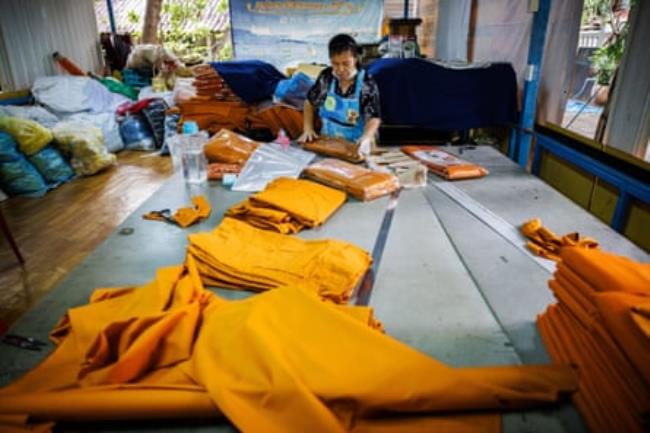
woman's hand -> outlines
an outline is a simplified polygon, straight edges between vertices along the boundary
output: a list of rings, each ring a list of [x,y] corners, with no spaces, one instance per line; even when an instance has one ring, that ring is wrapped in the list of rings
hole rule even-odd
[[[366,156],[370,154],[372,150],[372,137],[369,137],[365,135],[364,135],[358,139],[356,143],[357,144],[359,145],[359,153],[364,156]]]
[[[305,129],[301,136],[296,140],[300,143],[304,143],[309,142],[316,140],[319,136],[313,129],[309,128]]]

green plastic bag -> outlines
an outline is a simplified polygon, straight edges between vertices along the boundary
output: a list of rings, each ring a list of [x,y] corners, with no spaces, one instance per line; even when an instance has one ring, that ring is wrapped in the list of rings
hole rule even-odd
[[[121,94],[133,100],[138,100],[138,91],[130,86],[125,84],[114,78],[110,77],[101,77],[97,78],[99,82],[105,86],[110,92]]]

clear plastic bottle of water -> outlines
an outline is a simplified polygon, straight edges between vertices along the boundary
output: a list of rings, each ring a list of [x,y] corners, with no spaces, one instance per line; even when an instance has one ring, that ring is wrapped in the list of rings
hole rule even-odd
[[[180,156],[183,175],[186,182],[190,184],[199,184],[207,182],[207,161],[204,154],[204,147],[208,140],[207,134],[203,131],[199,131],[198,126],[194,121],[188,121],[183,124],[183,133],[180,139]]]

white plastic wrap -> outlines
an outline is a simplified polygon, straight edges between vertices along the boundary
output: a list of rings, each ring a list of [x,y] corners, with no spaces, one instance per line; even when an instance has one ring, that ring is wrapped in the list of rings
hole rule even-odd
[[[285,150],[281,145],[274,143],[270,143],[261,146],[253,153],[244,166],[237,180],[231,190],[238,191],[255,192],[263,190],[269,182],[278,177],[286,177],[297,178],[305,167],[313,160],[316,154],[294,147],[290,147]]]
[[[151,98],[162,98],[167,104],[169,108],[175,106],[174,99],[174,92],[172,91],[158,92],[154,92],[152,86],[146,86],[141,89],[138,96],[138,100],[141,100]]]
[[[39,106],[13,106],[9,105],[7,106],[0,106],[0,117],[2,115],[32,120],[40,124],[45,127],[50,129],[60,121],[56,116],[44,108]]]
[[[121,104],[130,100],[122,95],[110,92],[105,86],[93,79],[87,77],[71,76],[51,76],[37,78],[32,87],[32,93],[36,100],[57,114],[68,114],[86,111],[94,113],[113,112]]]

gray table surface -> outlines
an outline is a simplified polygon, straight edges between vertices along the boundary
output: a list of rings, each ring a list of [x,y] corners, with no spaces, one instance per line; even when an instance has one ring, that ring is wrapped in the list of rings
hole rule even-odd
[[[436,187],[435,183],[443,181],[432,176],[427,187],[403,192],[400,197],[370,302],[388,334],[450,365],[466,366],[549,362],[535,326],[535,318],[554,300],[547,286],[550,273]],[[152,279],[157,268],[183,262],[188,233],[210,230],[218,224],[227,208],[245,198],[247,194],[228,191],[216,183],[189,191],[177,174],[130,216],[56,288],[17,322],[10,331],[45,340],[50,329],[68,308],[84,304],[95,287],[127,286],[138,285]],[[514,226],[532,217],[540,217],[547,226],[559,233],[576,231],[598,238],[604,249],[626,255],[641,261],[648,261],[650,256],[537,178],[530,175],[492,148],[479,147],[462,153],[463,158],[482,164],[490,170],[490,175],[482,179],[454,182],[454,186]],[[371,251],[388,201],[384,198],[367,203],[350,200],[322,227],[300,233],[302,238],[336,238],[349,241]],[[584,425],[570,403],[554,409],[504,414],[504,432],[583,432]],[[183,422],[99,424],[64,426],[65,431],[135,432],[140,431],[191,432],[227,432],[235,430],[225,421],[187,423]],[[195,226],[184,230],[165,223],[141,220],[145,211],[182,206],[189,202],[189,196],[198,192],[205,193],[214,208],[211,217]],[[9,383],[38,363],[48,352],[31,352],[0,344],[0,386]],[[248,295],[244,293],[217,289],[220,295],[233,299]],[[131,235],[119,234],[122,228],[133,228]]]

